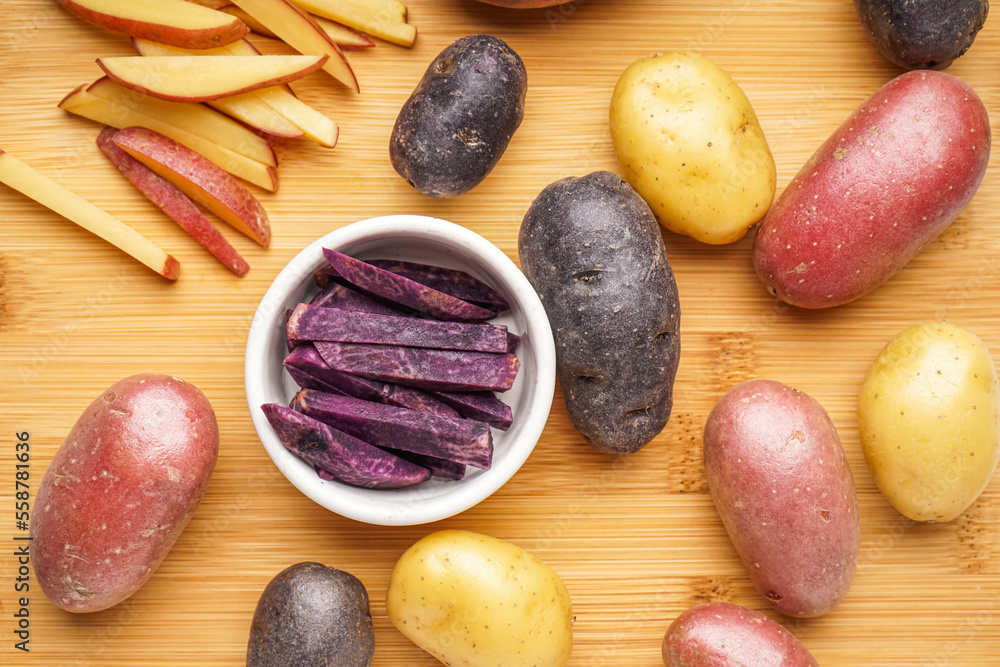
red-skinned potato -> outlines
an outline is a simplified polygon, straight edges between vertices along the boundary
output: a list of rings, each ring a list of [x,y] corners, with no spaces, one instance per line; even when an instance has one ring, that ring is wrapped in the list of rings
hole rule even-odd
[[[668,628],[662,644],[662,657],[666,667],[717,667],[737,664],[742,667],[818,667],[816,660],[794,635],[778,623],[758,612],[735,604],[718,602],[697,605],[683,612]]]
[[[946,73],[922,70],[902,74],[879,89],[823,144],[789,184],[760,225],[753,247],[754,268],[768,290],[789,304],[805,308],[823,308],[845,304],[872,291],[899,270],[959,215],[974,195],[984,175],[990,156],[991,133],[986,110],[977,94],[963,81]]]
[[[199,504],[217,459],[219,436],[214,411],[204,394],[191,384],[167,375],[139,374],[118,381],[93,401],[79,418],[46,471],[35,500],[30,532],[35,573],[43,592],[60,608],[73,612],[95,612],[117,604],[139,589],[163,560]]]
[[[704,461],[711,495],[728,534],[756,588],[780,613],[797,617],[817,617],[830,611],[844,598],[852,584],[860,548],[860,523],[854,481],[835,428],[822,406],[812,398],[781,383],[768,380],[750,380],[734,386],[716,403],[707,420],[704,433]]]

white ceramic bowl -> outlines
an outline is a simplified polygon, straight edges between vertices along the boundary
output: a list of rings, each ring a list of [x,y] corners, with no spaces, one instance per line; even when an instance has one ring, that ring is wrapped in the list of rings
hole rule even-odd
[[[440,219],[411,215],[397,215],[370,219],[345,226],[308,245],[279,273],[260,303],[250,327],[245,356],[245,385],[249,409],[256,431],[273,462],[293,485],[319,504],[339,514],[363,522],[384,525],[413,525],[441,520],[472,507],[496,491],[520,468],[535,446],[550,412],[555,380],[555,352],[550,326],[538,296],[520,270],[501,250],[481,236],[461,226]],[[517,353],[522,365],[512,388],[499,396],[513,408],[513,424],[507,432],[493,429],[494,459],[489,472],[470,467],[464,479],[457,481],[434,479],[399,490],[372,490],[320,479],[312,467],[286,449],[280,442],[259,407],[267,402],[287,405],[299,388],[283,368],[282,362],[287,353],[284,331],[284,310],[309,299],[317,291],[312,274],[326,264],[322,251],[325,246],[362,259],[386,258],[413,261],[459,269],[472,274],[499,291],[511,305],[511,309],[494,320],[522,337]]]

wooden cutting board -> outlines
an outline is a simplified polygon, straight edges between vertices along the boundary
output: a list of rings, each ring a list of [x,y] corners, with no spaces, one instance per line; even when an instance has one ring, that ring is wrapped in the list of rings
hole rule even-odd
[[[826,136],[874,89],[897,74],[868,44],[849,0],[582,0],[551,10],[504,10],[469,0],[412,0],[410,15],[420,32],[412,50],[382,43],[368,52],[350,54],[363,90],[358,96],[318,74],[296,86],[301,98],[339,120],[343,140],[331,151],[297,140],[280,146],[281,191],[261,196],[273,222],[274,244],[266,251],[226,227],[225,232],[254,268],[244,280],[235,278],[130,187],[95,148],[96,125],[55,108],[68,90],[99,77],[95,57],[131,53],[127,39],[83,24],[46,0],[3,0],[0,18],[0,146],[132,224],[181,259],[182,277],[172,285],[108,245],[11,191],[0,190],[0,540],[0,663],[16,665],[240,665],[254,606],[268,579],[292,562],[315,560],[350,571],[368,586],[377,636],[376,666],[438,664],[393,629],[385,614],[384,595],[392,565],[406,547],[432,530],[461,527],[512,541],[536,553],[560,574],[572,594],[576,618],[573,666],[660,666],[660,641],[669,623],[691,604],[718,599],[758,608],[789,627],[824,665],[1000,665],[1000,479],[960,518],[944,525],[916,525],[902,519],[881,496],[864,466],[856,430],[856,394],[865,371],[884,343],[902,328],[935,317],[969,327],[1000,355],[1000,177],[995,163],[967,211],[888,284],[860,302],[826,312],[797,312],[769,297],[751,272],[749,239],[724,248],[708,247],[666,232],[664,238],[681,293],[683,355],[675,390],[674,415],[666,429],[641,452],[620,460],[592,452],[570,425],[558,391],[547,427],[530,459],[505,487],[476,507],[438,524],[401,528],[368,526],[331,514],[298,493],[271,464],[252,428],[243,388],[243,348],[250,318],[271,280],[288,260],[313,239],[352,221],[392,213],[427,214],[449,219],[484,235],[516,261],[518,224],[534,196],[550,181],[599,169],[617,170],[607,124],[608,101],[618,76],[631,61],[653,52],[695,47],[733,75],[753,101],[776,158],[781,189]],[[14,433],[30,431],[32,495],[65,435],[87,403],[115,380],[136,372],[173,373],[201,387],[216,408],[222,436],[219,463],[204,501],[164,564],[133,598],[105,612],[80,617],[57,610],[31,581],[30,655],[14,650]],[[702,423],[715,400],[735,382],[755,377],[781,380],[811,394],[827,408],[839,429],[856,481],[862,516],[861,561],[851,593],[839,608],[823,618],[798,622],[775,615],[751,587],[708,496],[701,458]],[[411,190],[388,165],[387,142],[396,113],[433,56],[454,39],[480,31],[506,39],[525,60],[530,80],[525,120],[499,165],[482,186],[454,200],[434,201]],[[949,69],[975,87],[994,114],[1000,100],[1000,35],[992,18],[968,55]],[[268,53],[283,48],[258,39]]]

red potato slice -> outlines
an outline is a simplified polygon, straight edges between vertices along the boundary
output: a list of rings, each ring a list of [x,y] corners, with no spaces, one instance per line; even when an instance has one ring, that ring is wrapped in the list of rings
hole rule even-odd
[[[103,77],[85,89],[90,94],[118,105],[127,106],[144,115],[159,119],[168,124],[181,128],[227,149],[273,167],[277,167],[277,160],[273,148],[267,141],[232,119],[204,105],[168,101],[155,98],[124,87],[107,77]]]
[[[323,469],[345,483],[366,488],[381,489],[401,488],[422,482],[430,477],[430,472],[426,469],[387,452],[359,439],[332,428],[308,416],[278,404],[264,404],[261,408],[282,444],[291,451],[309,463]]]
[[[301,129],[307,138],[326,148],[334,148],[339,140],[339,128],[334,121],[317,110],[280,88],[273,87],[257,91],[258,96],[273,109]]]
[[[241,39],[247,34],[248,27],[235,17],[204,7],[178,0],[57,0],[58,4],[66,10],[85,21],[108,30],[185,48],[201,49],[219,46]]]
[[[330,264],[341,276],[363,292],[428,314],[441,320],[471,322],[480,322],[496,317],[495,312],[464,301],[406,278],[335,251],[324,248],[324,255]]]
[[[260,97],[261,89],[208,101],[206,104],[231,117],[267,134],[289,138],[303,136],[304,132],[297,126],[277,112]],[[188,50],[133,38],[133,47],[140,56],[189,56],[193,55],[208,56],[255,56],[260,54],[246,38],[222,47],[200,51]],[[291,95],[291,90],[286,83],[281,88]]]
[[[424,389],[460,392],[481,390],[506,391],[512,386],[521,364],[515,355],[413,348],[396,346],[343,343],[316,341],[314,345],[324,361],[331,369],[362,377]]]
[[[310,16],[334,43],[338,44],[343,50],[359,50],[374,47],[375,44],[368,36],[361,32],[337,22],[318,16]]]
[[[296,55],[250,56],[124,56],[97,59],[97,63],[108,76],[124,86],[170,101],[193,102],[213,100],[297,80],[321,68],[328,56]]]
[[[293,409],[374,445],[394,448],[474,466],[487,470],[491,467],[493,447],[492,435],[488,425],[470,420],[448,418],[363,400],[305,389],[297,393],[290,405]]]
[[[341,50],[307,13],[287,0],[236,0],[232,3],[249,14],[299,53],[327,57],[322,68],[329,74],[356,92],[361,92],[355,75]]]
[[[296,98],[291,88],[286,84],[243,93],[239,98],[254,97],[286,121],[286,125],[261,111],[255,108],[252,120],[240,119],[275,136],[298,136],[302,135],[324,147],[333,148],[339,139],[339,129],[333,120]],[[245,56],[260,55],[254,46],[245,39],[220,48],[202,52],[179,49],[133,38],[133,44],[139,54],[147,56],[190,55],[234,55]],[[225,113],[229,109],[236,113],[230,106],[231,97],[214,100],[209,103]]]
[[[114,138],[114,142],[129,154],[235,228],[265,247],[270,245],[271,232],[267,213],[258,200],[242,185],[206,158],[163,135],[142,127],[130,127],[119,131]]]
[[[110,127],[104,127],[97,138],[97,146],[139,191],[209,251],[234,274],[242,278],[249,270],[249,265],[209,221],[191,200],[178,189],[133,158],[113,142],[113,137],[118,131]]]
[[[443,402],[418,389],[369,379],[335,371],[329,368],[312,344],[306,343],[295,348],[284,361],[284,366],[301,387],[342,394],[446,417],[459,417],[458,413]]]
[[[256,95],[257,91],[250,92],[229,96],[205,102],[210,106],[248,125],[261,132],[274,136],[286,138],[296,138],[301,137],[305,134],[299,127],[277,112]]]
[[[275,191],[278,186],[278,178],[274,167],[249,158],[189,132],[155,118],[140,113],[130,106],[117,104],[97,97],[83,90],[84,86],[80,86],[65,97],[58,106],[67,111],[100,123],[120,128],[135,126],[145,127],[167,136],[201,154],[226,171],[269,191]]]
[[[224,6],[219,8],[219,10],[235,17],[244,22],[250,29],[255,34],[267,37],[273,39],[281,39],[266,26],[251,15],[234,4],[229,3]]]
[[[413,347],[501,353],[506,353],[508,344],[506,327],[486,324],[472,324],[373,314],[360,318],[353,311],[299,303],[294,310],[287,324],[288,337],[292,339],[408,346]]]
[[[415,41],[417,31],[415,27],[405,22],[407,10],[404,4],[397,2],[386,2],[382,0],[296,0],[297,4],[310,13],[338,22],[361,31],[367,34],[402,46],[411,47]]]
[[[0,182],[25,195],[119,248],[169,280],[177,280],[180,268],[178,261],[150,240],[122,222],[75,193],[53,181],[25,163],[0,149]]]

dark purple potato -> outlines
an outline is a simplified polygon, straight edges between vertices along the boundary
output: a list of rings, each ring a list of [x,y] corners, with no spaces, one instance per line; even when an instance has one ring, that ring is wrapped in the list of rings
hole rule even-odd
[[[519,56],[503,41],[493,36],[480,34],[461,38],[443,50],[432,62],[397,117],[390,140],[389,150],[392,166],[410,185],[428,196],[438,198],[455,196],[468,191],[484,180],[499,160],[523,118],[527,81],[526,69]]]
[[[969,49],[986,20],[989,9],[989,0],[854,0],[854,4],[862,24],[875,47],[889,61],[907,70],[924,69],[945,69]]]
[[[639,450],[665,427],[671,413],[673,384],[680,354],[680,309],[677,289],[659,227],[647,203],[624,181],[610,172],[596,172],[580,178],[565,178],[546,187],[530,206],[521,225],[518,246],[522,269],[542,300],[555,339],[557,372],[571,421],[593,448],[604,453],[625,454]]]
[[[304,389],[297,393],[292,402],[292,408],[339,431],[352,435],[374,445],[403,450],[487,469],[491,466],[493,449],[492,434],[487,424],[471,420],[448,418],[359,399]]]
[[[382,345],[373,345],[316,341],[314,346],[328,366],[334,370],[371,379],[431,390],[454,391],[476,391],[480,390],[503,391],[510,389],[520,368],[516,355],[427,349]]]
[[[369,313],[362,317],[353,311],[307,304],[297,304],[286,325],[288,338],[296,340],[347,342],[443,349],[506,353],[508,349],[507,330],[505,326],[451,322]]]
[[[411,409],[447,417],[459,417],[458,412],[443,402],[418,389],[351,375],[330,369],[311,343],[298,346],[285,360],[283,364],[300,387],[353,396],[359,398]]]
[[[329,249],[324,249],[324,256],[333,268],[345,279],[364,293],[422,312],[442,320],[466,322],[480,322],[496,317],[496,312],[480,307],[362,261]]]
[[[246,667],[289,667],[295,665],[308,665],[312,667],[368,667],[373,661],[375,637],[367,591],[362,583],[351,574],[313,562],[303,562],[288,567],[273,578],[265,588],[259,600],[253,617],[247,649]]]
[[[310,417],[278,404],[266,404],[261,407],[278,438],[285,447],[312,465],[320,467],[345,483],[366,488],[381,489],[401,488],[425,481],[430,475],[428,470],[384,451],[355,437],[336,430]]]

